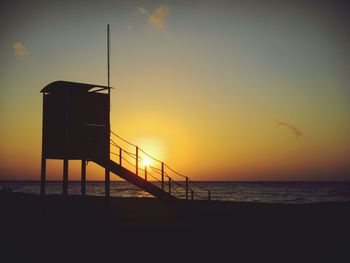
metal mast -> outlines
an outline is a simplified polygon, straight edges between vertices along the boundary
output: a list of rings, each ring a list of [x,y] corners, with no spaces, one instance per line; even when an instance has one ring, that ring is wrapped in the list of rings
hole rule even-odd
[[[108,141],[107,146],[108,144],[108,150],[107,148],[108,153],[107,160],[105,160],[107,165],[105,169],[105,196],[108,197],[110,196],[110,171],[109,167],[110,153],[110,118],[109,116],[107,128],[108,137]],[[107,61],[108,81],[108,108],[110,112],[110,32],[109,23],[107,26]]]
[[[107,28],[107,62],[108,78],[108,87],[110,87],[110,28],[108,23]]]

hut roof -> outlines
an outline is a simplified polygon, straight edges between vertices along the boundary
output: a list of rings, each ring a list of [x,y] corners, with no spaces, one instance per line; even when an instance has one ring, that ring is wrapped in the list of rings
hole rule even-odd
[[[73,82],[67,81],[54,81],[43,88],[40,92],[44,93],[63,92],[73,92],[77,91],[84,92],[88,92],[92,89],[96,88],[100,88],[100,90],[104,90],[112,88],[111,87],[100,85],[84,83]]]

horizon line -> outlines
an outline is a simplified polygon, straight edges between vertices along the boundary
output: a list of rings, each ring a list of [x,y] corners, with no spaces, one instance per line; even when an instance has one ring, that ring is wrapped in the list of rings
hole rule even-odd
[[[220,182],[225,183],[223,182],[238,183],[333,183],[350,183],[350,179],[348,180],[296,180],[256,180],[258,181],[250,180],[245,181],[243,180],[196,180],[193,182]],[[0,182],[39,182],[40,184],[40,180],[30,180],[12,179],[8,180],[4,179],[6,180],[0,180]],[[105,180],[86,180],[86,182],[105,182]],[[111,180],[111,182],[124,182],[129,183],[129,182],[122,180]],[[62,180],[47,180],[47,182],[62,182]],[[68,182],[81,182],[81,180],[71,180]],[[161,181],[153,180],[149,180],[149,182],[159,182]],[[184,180],[174,180],[177,181],[186,181]]]

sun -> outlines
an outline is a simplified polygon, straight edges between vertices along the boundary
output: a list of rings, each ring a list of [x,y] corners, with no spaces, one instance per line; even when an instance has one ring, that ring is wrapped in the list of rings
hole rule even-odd
[[[150,158],[146,156],[146,158],[145,156],[142,160],[142,165],[143,167],[147,167],[150,166],[151,162],[151,159]]]

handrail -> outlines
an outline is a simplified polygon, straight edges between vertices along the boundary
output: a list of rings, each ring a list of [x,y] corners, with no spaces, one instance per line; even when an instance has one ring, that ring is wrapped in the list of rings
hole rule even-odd
[[[138,172],[139,171],[143,172],[146,181],[148,175],[161,184],[162,190],[166,191],[164,185],[168,184],[169,195],[172,195],[171,190],[175,190],[173,192],[176,197],[185,197],[187,201],[189,199],[193,200],[195,197],[199,199],[203,199],[203,196],[198,194],[200,193],[207,192],[208,196],[207,199],[210,200],[211,198],[211,191],[204,188],[195,183],[188,177],[178,172],[173,169],[168,165],[156,158],[155,158],[139,147],[118,135],[111,130],[110,131],[113,135],[125,143],[131,146],[136,148],[136,152],[133,153],[124,149],[112,139],[110,139],[111,145],[119,149],[119,153],[111,151],[111,154],[119,156],[119,165],[123,166],[122,165],[122,160],[129,164],[134,168],[136,168],[136,173],[139,177],[143,175]],[[154,166],[148,165],[143,168],[139,167],[139,162],[144,159],[139,155],[140,153],[150,158],[157,163],[162,165],[160,169]],[[167,170],[182,178],[186,180],[176,181],[164,170]],[[159,179],[146,168],[150,167],[152,171],[161,176],[161,179]],[[133,161],[130,161],[123,156],[123,152],[127,154]],[[166,177],[168,178],[168,182],[163,179]],[[184,182],[184,185],[183,185],[178,182]]]
[[[111,130],[110,131],[111,133],[123,141],[135,147],[136,147],[138,146],[124,139],[115,133]]]

